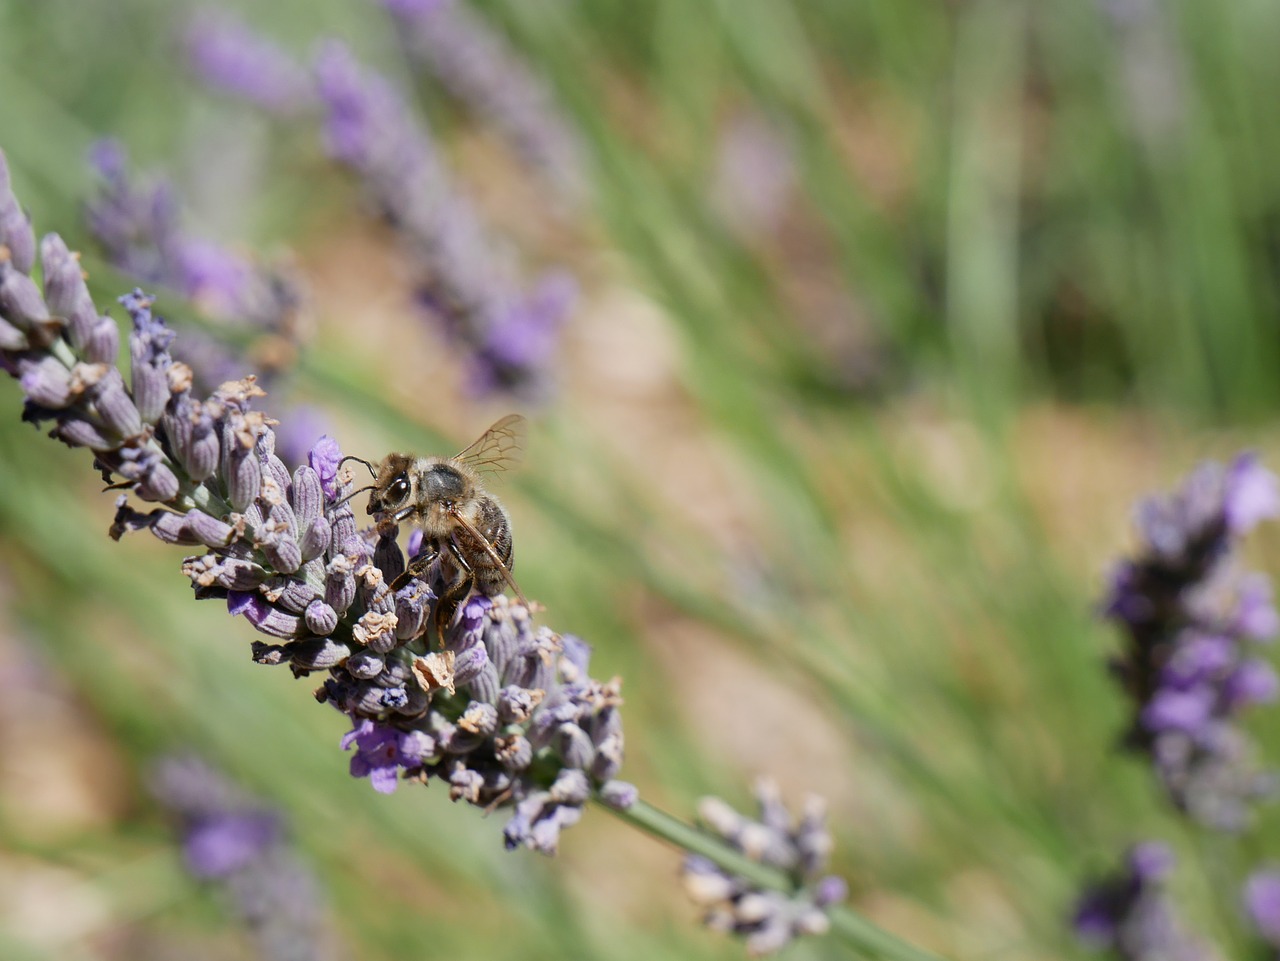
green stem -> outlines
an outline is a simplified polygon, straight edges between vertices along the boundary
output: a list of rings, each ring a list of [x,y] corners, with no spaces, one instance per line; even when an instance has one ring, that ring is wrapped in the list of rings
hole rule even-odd
[[[795,889],[794,883],[785,873],[750,859],[718,838],[682,821],[639,799],[630,809],[620,810],[601,802],[599,806],[611,812],[617,817],[651,836],[667,842],[682,850],[705,857],[732,874],[740,877],[759,887],[791,894]],[[942,961],[939,957],[904,941],[848,908],[834,906],[825,910],[832,924],[832,932],[861,954],[886,961]]]

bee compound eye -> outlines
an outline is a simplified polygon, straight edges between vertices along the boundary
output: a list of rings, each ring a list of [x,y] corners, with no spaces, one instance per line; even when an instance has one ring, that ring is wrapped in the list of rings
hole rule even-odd
[[[404,497],[408,493],[409,487],[408,478],[404,475],[400,475],[392,484],[391,493],[396,499]]]

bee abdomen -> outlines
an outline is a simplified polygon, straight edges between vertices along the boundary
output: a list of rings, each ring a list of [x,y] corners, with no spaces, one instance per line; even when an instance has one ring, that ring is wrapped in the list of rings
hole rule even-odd
[[[484,497],[477,507],[477,528],[486,538],[509,573],[513,566],[513,543],[509,520],[505,511],[493,497]],[[495,596],[502,593],[508,584],[500,567],[487,552],[479,552],[474,559],[473,569],[477,591],[486,596]]]

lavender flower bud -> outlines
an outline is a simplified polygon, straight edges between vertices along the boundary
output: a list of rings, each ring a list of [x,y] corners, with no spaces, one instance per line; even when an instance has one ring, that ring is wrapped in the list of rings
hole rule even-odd
[[[244,614],[247,621],[262,633],[281,638],[295,638],[305,635],[305,626],[301,617],[289,614],[268,602],[257,593],[233,591],[228,595],[228,610],[231,615]]]
[[[0,271],[0,313],[11,323],[31,336],[49,320],[49,314],[38,286],[25,274],[13,269]]]
[[[382,573],[383,580],[391,584],[405,571],[405,560],[393,534],[383,534],[378,540],[374,550],[374,564]]]
[[[506,769],[514,773],[522,772],[528,768],[533,759],[533,748],[528,739],[518,733],[507,737],[499,737],[495,739],[495,756]]]
[[[295,470],[292,480],[290,499],[300,529],[304,530],[316,520],[323,520],[325,501],[323,490],[319,476],[313,468],[303,464]]]
[[[325,517],[321,516],[312,518],[302,531],[298,543],[302,560],[308,561],[321,557],[329,547],[332,531],[329,523]]]
[[[591,765],[595,757],[595,750],[590,738],[580,727],[572,723],[561,724],[557,733],[557,750],[564,764],[569,768],[584,769]]]
[[[270,511],[270,519],[263,525],[259,527],[256,537],[257,545],[262,550],[274,569],[282,573],[294,573],[301,565],[303,559],[301,549],[295,538],[291,516],[286,516],[283,509],[287,509],[286,505],[278,504]]]
[[[100,430],[88,422],[77,417],[60,418],[56,426],[52,432],[53,436],[72,447],[85,447],[98,452],[115,450],[119,446],[118,442],[109,438]]]
[[[333,633],[337,628],[339,621],[338,614],[331,605],[321,599],[317,598],[308,605],[304,613],[304,618],[308,629],[317,635],[326,636]]]
[[[102,363],[114,363],[119,353],[119,328],[110,317],[100,316],[90,330],[83,351],[85,360],[89,362]]]
[[[625,781],[615,780],[609,780],[600,788],[599,795],[601,802],[620,810],[626,810],[633,806],[639,799],[638,789],[635,785]]]
[[[527,723],[531,717],[535,708],[541,703],[545,695],[542,691],[532,691],[516,686],[509,686],[502,689],[497,700],[500,723],[504,725]]]
[[[326,568],[325,601],[338,612],[346,611],[354,601],[356,594],[356,582],[351,559],[343,554],[337,554]]]
[[[245,446],[228,422],[223,431],[222,444],[222,473],[226,486],[228,501],[234,510],[243,512],[253,503],[261,487],[261,465],[250,447]]]
[[[0,256],[0,260],[8,260],[18,273],[29,275],[34,265],[35,247],[34,234],[30,220],[22,210],[12,192],[7,162],[0,155]]]
[[[30,401],[43,407],[53,410],[61,409],[67,406],[72,398],[72,381],[71,374],[55,357],[45,356],[34,359],[20,358],[18,365],[20,386]]]
[[[395,593],[395,611],[397,618],[396,636],[398,640],[409,641],[419,636],[425,626],[429,604],[435,600],[434,595],[419,581],[415,579]]]
[[[170,396],[168,370],[172,363],[169,348],[174,338],[174,332],[167,328],[161,319],[152,315],[150,308],[153,301],[137,288],[133,293],[121,297],[120,302],[130,314],[134,325],[130,340],[132,391],[135,403],[145,423],[156,423],[164,412]]]
[[[18,352],[26,350],[30,345],[29,338],[19,329],[0,316],[0,351]],[[5,361],[5,370],[9,362]]]
[[[88,290],[78,255],[70,252],[61,237],[56,234],[48,234],[41,240],[41,258],[44,276],[44,296],[49,311],[54,315],[66,319],[68,339],[75,350],[83,350],[87,347],[93,330],[100,320]],[[108,362],[107,358],[98,358],[97,362]],[[109,360],[114,361],[114,352]],[[21,272],[29,273],[29,269]]]
[[[454,680],[457,685],[463,687],[468,686],[481,675],[489,664],[487,655],[483,647],[473,647],[456,656],[454,664]]]
[[[382,674],[386,665],[381,655],[368,651],[364,651],[351,655],[347,662],[346,667],[353,677],[366,680],[374,678]]]
[[[143,425],[141,415],[125,387],[123,378],[118,369],[110,367],[89,392],[94,407],[103,421],[106,428],[122,439],[134,439],[143,433]]]
[[[474,676],[470,677],[467,683],[470,694],[474,699],[488,703],[495,703],[498,697],[500,682],[496,671],[491,662],[486,662]]]
[[[394,613],[380,613],[376,611],[367,611],[352,628],[352,637],[359,643],[378,653],[387,653],[396,647],[395,629],[396,625],[396,617]]]

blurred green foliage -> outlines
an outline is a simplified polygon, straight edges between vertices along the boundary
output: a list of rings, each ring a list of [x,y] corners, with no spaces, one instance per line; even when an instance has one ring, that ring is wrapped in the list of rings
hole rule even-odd
[[[998,0],[501,2],[475,4],[552,83],[597,164],[589,210],[524,231],[527,260],[575,268],[587,289],[570,341],[617,333],[625,346],[651,337],[627,303],[657,312],[658,389],[612,390],[590,350],[565,355],[565,393],[537,418],[530,469],[510,488],[524,590],[547,605],[544,622],[592,642],[597,673],[626,677],[630,774],[648,798],[683,813],[706,791],[743,801],[749,774],[776,772],[793,799],[811,787],[832,791],[838,860],[860,907],[895,931],[953,957],[1061,957],[1072,952],[1062,921],[1079,880],[1137,837],[1173,838],[1187,859],[1178,884],[1199,925],[1231,945],[1239,924],[1229,888],[1214,871],[1280,841],[1274,814],[1235,846],[1198,851],[1136,763],[1113,752],[1125,708],[1101,667],[1111,638],[1091,617],[1105,560],[1123,546],[1127,503],[1204,455],[1273,444],[1262,426],[1280,399],[1276,256],[1280,246],[1280,126],[1274,120],[1280,6],[1131,0],[1057,5]],[[567,835],[560,863],[501,851],[499,824],[415,789],[385,799],[345,774],[340,717],[312,706],[308,683],[249,663],[250,628],[188,598],[175,552],[147,539],[110,543],[111,495],[95,493],[85,456],[44,441],[17,419],[18,388],[0,385],[0,547],[11,631],[57,676],[114,745],[127,799],[104,821],[36,838],[10,810],[23,773],[0,785],[0,871],[64,867],[105,898],[109,915],[92,936],[51,947],[0,918],[0,952],[7,957],[133,957],[102,932],[130,926],[226,942],[216,897],[185,882],[166,859],[167,831],[138,783],[149,757],[192,744],[288,812],[300,848],[316,867],[354,957],[737,957],[741,948],[701,931],[669,891],[673,868],[597,811]],[[120,136],[145,166],[166,166],[195,197],[205,225],[225,239],[298,248],[318,290],[367,266],[349,255],[365,238],[385,260],[385,238],[368,231],[344,178],[324,165],[312,130],[288,131],[202,90],[186,75],[173,40],[186,8],[156,1],[0,0],[0,141],[37,226],[84,245],[77,209],[90,184],[82,158],[95,137]],[[382,341],[320,298],[317,335],[280,395],[324,404],[347,451],[448,450],[493,419],[443,382],[419,382],[387,360],[399,350],[442,350],[411,317]],[[718,191],[726,131],[740,115],[765,118],[793,170],[782,211],[762,232],[742,231]],[[337,34],[406,84],[414,83],[375,4],[292,0],[245,7],[254,24],[302,56],[316,37]],[[471,157],[476,131],[426,80],[415,87],[448,151]],[[106,305],[127,284],[86,255],[95,294]],[[239,164],[235,181],[217,174],[224,155]],[[519,182],[518,164],[484,167]],[[835,953],[817,941],[796,955]]]

